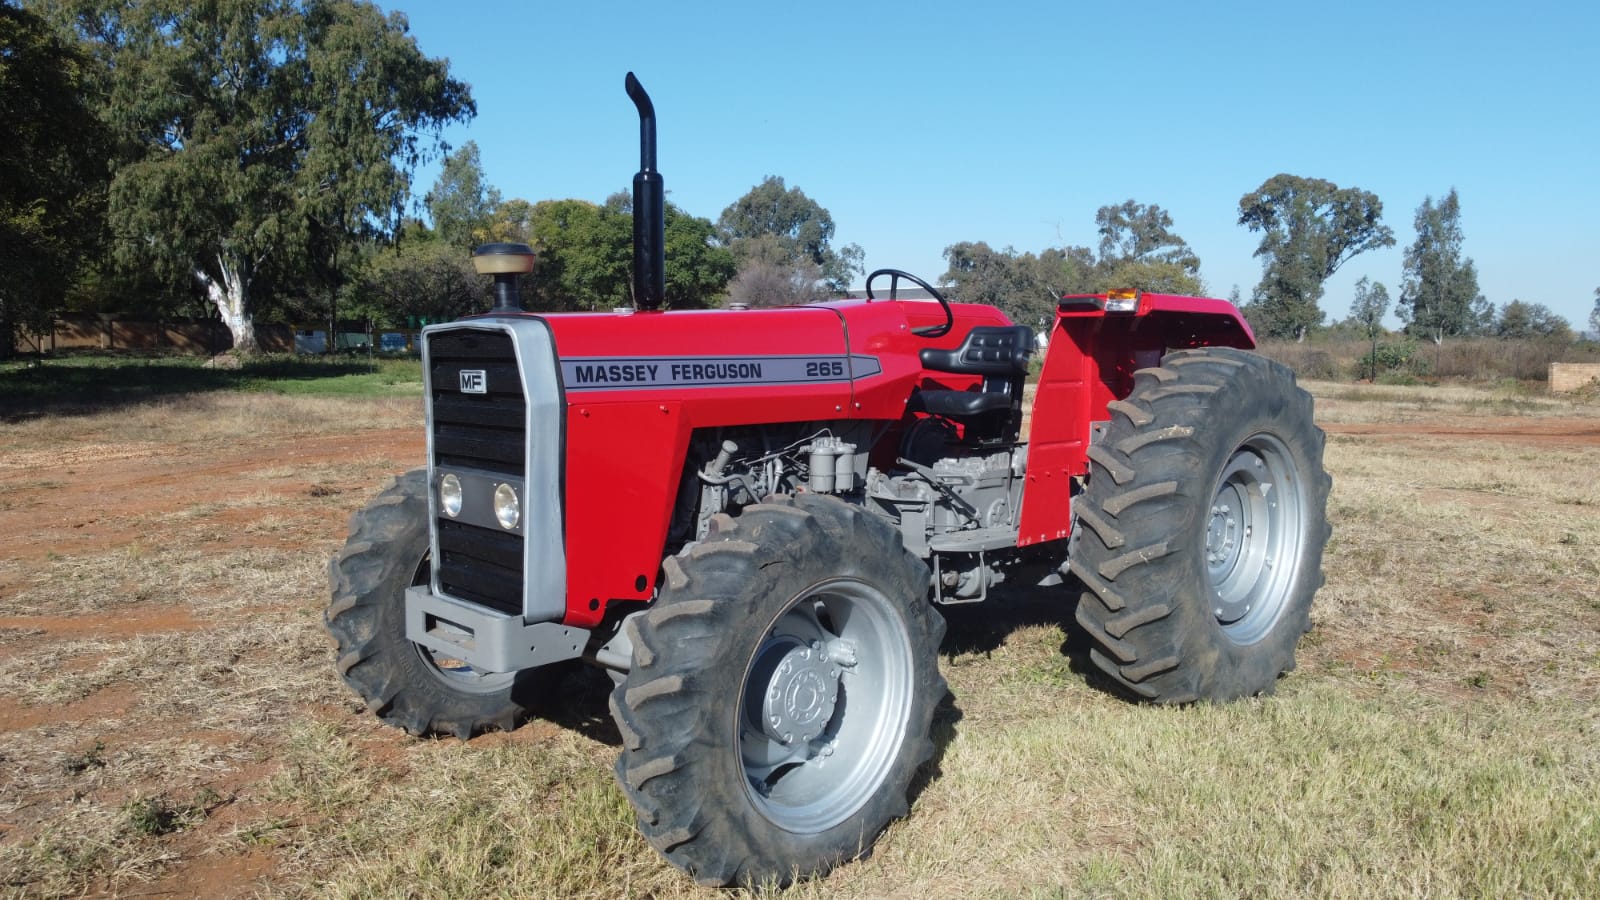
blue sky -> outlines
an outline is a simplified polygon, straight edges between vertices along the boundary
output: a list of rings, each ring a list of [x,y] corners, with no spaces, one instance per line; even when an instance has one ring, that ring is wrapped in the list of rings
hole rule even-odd
[[[450,58],[453,74],[471,84],[479,116],[445,135],[454,146],[476,140],[488,178],[507,197],[600,199],[629,185],[637,164],[637,118],[621,87],[625,72],[635,70],[655,101],[660,125],[660,166],[672,201],[709,219],[770,173],[802,189],[834,214],[837,243],[860,243],[868,268],[901,267],[935,280],[945,269],[942,248],[963,239],[1033,251],[1065,244],[1095,246],[1094,211],[1128,199],[1162,205],[1199,256],[1209,293],[1225,297],[1236,284],[1246,297],[1261,275],[1254,236],[1236,224],[1238,198],[1281,171],[1378,193],[1398,246],[1355,258],[1330,281],[1322,306],[1334,319],[1348,315],[1353,282],[1366,275],[1397,290],[1415,210],[1425,197],[1460,191],[1466,253],[1477,261],[1482,291],[1498,307],[1514,299],[1542,303],[1585,328],[1600,273],[1600,4],[1431,2],[1261,3],[847,3],[777,4],[706,2],[513,4],[396,0],[424,53]],[[419,195],[437,176],[434,165],[417,173]]]

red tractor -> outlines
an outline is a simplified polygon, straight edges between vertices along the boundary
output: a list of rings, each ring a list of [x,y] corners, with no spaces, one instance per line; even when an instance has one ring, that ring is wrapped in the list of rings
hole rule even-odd
[[[933,751],[929,724],[947,689],[936,662],[945,627],[938,606],[982,602],[998,584],[1058,585],[1092,643],[1091,661],[1130,696],[1161,703],[1220,701],[1270,692],[1293,662],[1321,576],[1329,480],[1310,398],[1287,369],[1249,352],[1254,336],[1235,308],[1220,300],[1130,292],[1060,298],[1037,387],[1030,434],[1018,439],[1034,333],[990,306],[948,302],[935,287],[895,269],[872,273],[864,299],[764,310],[663,311],[663,204],[651,101],[631,73],[626,87],[640,114],[642,170],[634,179],[634,308],[608,313],[536,314],[521,310],[515,279],[534,264],[525,245],[485,245],[474,257],[497,282],[492,312],[423,331],[428,465],[399,479],[353,518],[349,541],[334,561],[327,626],[339,645],[338,671],[382,719],[417,735],[511,729],[525,717],[526,679],[542,667],[581,657],[615,678],[610,707],[623,741],[615,772],[651,845],[705,884],[790,882],[862,855],[890,820],[907,813],[907,786]],[[921,286],[932,300],[896,298],[901,280]]]

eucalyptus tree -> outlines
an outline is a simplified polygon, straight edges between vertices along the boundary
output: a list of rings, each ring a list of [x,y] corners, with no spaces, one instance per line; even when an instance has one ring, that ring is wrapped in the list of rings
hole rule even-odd
[[[1493,326],[1493,312],[1486,299],[1481,296],[1474,261],[1463,254],[1464,235],[1460,222],[1461,207],[1457,191],[1453,189],[1436,203],[1431,196],[1426,197],[1416,211],[1414,222],[1417,238],[1405,252],[1402,287],[1397,310],[1410,332],[1426,336],[1438,345],[1448,336],[1475,334]]]
[[[1390,298],[1387,287],[1382,282],[1371,282],[1366,276],[1357,281],[1350,316],[1361,328],[1372,346],[1368,357],[1370,379],[1376,381],[1377,347],[1378,338],[1383,332],[1382,321],[1390,306]]]
[[[0,359],[11,354],[17,332],[43,330],[78,273],[86,268],[98,243],[107,175],[108,138],[85,99],[94,82],[93,62],[32,11],[0,2],[0,121],[5,123],[7,137],[0,144],[0,280]]]
[[[848,289],[852,277],[863,272],[862,263],[865,254],[857,244],[834,247],[835,224],[830,212],[798,187],[788,187],[781,176],[769,176],[723,210],[717,224],[724,244],[732,250],[742,266],[756,264],[788,266],[804,272],[814,268],[821,281],[831,290]]]
[[[1096,224],[1100,237],[1096,290],[1127,288],[1164,293],[1199,294],[1205,291],[1199,275],[1200,260],[1184,239],[1174,232],[1172,216],[1156,204],[1141,204],[1131,199],[1121,204],[1103,206],[1096,213]]]
[[[254,352],[258,286],[275,282],[290,291],[337,279],[353,259],[352,247],[398,227],[416,166],[444,150],[440,129],[476,113],[466,84],[451,77],[446,60],[429,58],[419,48],[404,17],[359,0],[218,0],[198,6],[181,0],[46,0],[37,6],[78,36],[103,63],[100,115],[122,142],[110,188],[108,214],[119,264],[192,276],[233,333],[236,350]]]
[[[1342,188],[1330,181],[1279,173],[1240,199],[1238,223],[1263,236],[1254,255],[1263,259],[1263,276],[1245,310],[1256,328],[1270,336],[1303,339],[1309,329],[1321,323],[1323,314],[1318,304],[1324,292],[1324,283],[1346,262],[1363,252],[1395,244],[1392,230],[1381,223],[1382,203],[1375,194],[1354,187]]]

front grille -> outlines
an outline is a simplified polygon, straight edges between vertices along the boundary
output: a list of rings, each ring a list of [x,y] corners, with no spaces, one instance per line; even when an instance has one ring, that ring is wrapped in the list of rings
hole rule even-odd
[[[440,553],[439,577],[441,590],[447,594],[509,614],[521,613],[522,607],[523,539],[520,535],[495,531],[442,518],[438,520]]]
[[[433,465],[438,470],[471,469],[525,478],[526,397],[510,334],[500,331],[461,329],[428,334],[428,384],[431,415]],[[521,535],[442,518],[437,521],[439,540],[438,574],[440,589],[447,594],[510,614],[523,612],[524,549]],[[461,392],[462,372],[483,372],[484,394]]]
[[[468,467],[520,477],[525,476],[525,439],[526,399],[510,335],[499,331],[458,330],[429,335],[429,381],[433,420],[433,460],[435,467]],[[485,394],[460,392],[462,371],[483,371]]]

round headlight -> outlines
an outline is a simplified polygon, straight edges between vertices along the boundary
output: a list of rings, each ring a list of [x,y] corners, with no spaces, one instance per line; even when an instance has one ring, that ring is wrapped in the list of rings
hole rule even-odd
[[[461,511],[463,499],[462,486],[456,475],[452,474],[445,474],[441,479],[439,489],[440,506],[444,513],[453,518],[457,516]]]
[[[520,518],[520,506],[516,492],[510,485],[501,483],[497,486],[493,498],[494,511],[498,521],[505,529],[512,529],[516,527]]]

